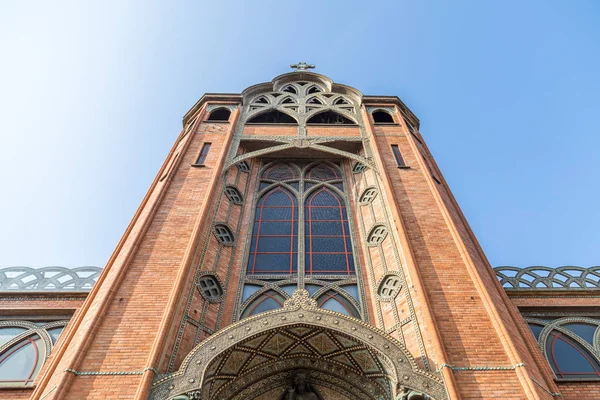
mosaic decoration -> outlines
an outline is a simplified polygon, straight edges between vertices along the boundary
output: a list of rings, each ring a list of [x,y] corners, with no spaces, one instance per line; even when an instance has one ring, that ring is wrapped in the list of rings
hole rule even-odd
[[[0,269],[0,291],[63,291],[68,292],[81,291],[86,292],[90,290],[96,282],[103,268],[95,267],[80,267],[76,268],[54,267],[35,268],[25,267],[9,267]]]

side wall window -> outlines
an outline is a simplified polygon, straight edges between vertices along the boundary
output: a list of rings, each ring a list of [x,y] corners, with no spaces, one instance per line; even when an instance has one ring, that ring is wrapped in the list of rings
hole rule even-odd
[[[211,143],[204,143],[204,144],[198,157],[196,161],[195,165],[204,165],[210,149],[211,145]]]
[[[600,364],[598,343],[594,340],[600,328],[600,320],[594,318],[576,317],[546,318],[540,319],[533,317],[525,317],[527,322],[542,351],[545,355],[558,380],[600,380]]]
[[[27,387],[32,386],[35,379],[67,323],[67,320],[50,321],[42,320],[29,321],[15,320],[2,320],[0,324],[0,387]]]

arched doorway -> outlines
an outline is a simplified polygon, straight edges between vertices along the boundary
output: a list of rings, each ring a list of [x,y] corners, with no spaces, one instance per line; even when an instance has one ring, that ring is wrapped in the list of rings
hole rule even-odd
[[[154,400],[182,400],[189,399],[220,400],[265,399],[326,400],[330,398],[345,400],[372,400],[395,399],[402,394],[416,391],[437,400],[446,399],[446,392],[439,376],[419,370],[407,350],[397,341],[363,321],[319,308],[305,290],[296,290],[293,297],[285,302],[284,308],[241,320],[212,336],[199,345],[187,356],[178,372],[155,380],[150,398]]]

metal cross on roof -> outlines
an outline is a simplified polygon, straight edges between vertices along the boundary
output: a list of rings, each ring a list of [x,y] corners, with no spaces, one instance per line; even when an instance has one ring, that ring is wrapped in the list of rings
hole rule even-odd
[[[298,62],[300,63],[290,65],[291,68],[295,68],[295,71],[308,71],[306,70],[311,69],[315,68],[315,65],[304,63],[306,62]]]

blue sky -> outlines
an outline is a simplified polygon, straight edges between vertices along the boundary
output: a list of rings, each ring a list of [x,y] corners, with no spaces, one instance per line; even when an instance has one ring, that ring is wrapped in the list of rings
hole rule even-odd
[[[317,65],[316,71],[372,95],[398,95],[420,119],[422,133],[492,265],[600,265],[600,213],[598,209],[600,160],[600,1],[397,1],[374,2],[355,1],[159,2],[136,1],[70,2],[4,2],[0,7],[0,174],[0,266],[104,265],[149,186],[181,128],[181,118],[204,92],[239,92],[245,88],[289,71],[288,64],[304,60]]]

